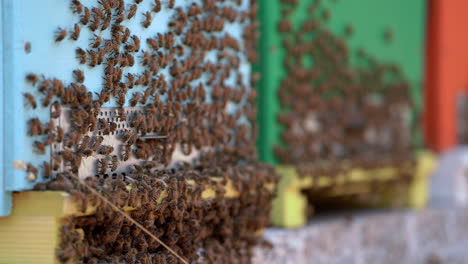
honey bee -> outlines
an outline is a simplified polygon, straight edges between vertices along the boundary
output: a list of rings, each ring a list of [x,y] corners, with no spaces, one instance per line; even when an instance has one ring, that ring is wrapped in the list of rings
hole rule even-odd
[[[83,49],[79,48],[77,48],[76,51],[77,58],[79,59],[80,64],[85,64],[87,61],[87,57],[86,53]]]
[[[32,94],[28,93],[25,93],[23,94],[26,99],[34,110],[35,109],[37,108],[37,103],[35,98]]]
[[[54,142],[56,137],[55,134],[51,134],[53,133],[49,134],[43,144],[46,146],[50,145]]]
[[[161,5],[162,7],[161,2],[161,0],[155,0],[155,3],[153,8],[153,12],[157,13],[161,11]]]
[[[152,90],[151,88],[147,88],[144,93],[143,97],[141,99],[140,103],[142,104],[146,104],[148,99],[151,94]]]
[[[135,76],[133,74],[129,73],[126,75],[127,81],[127,86],[130,90],[131,89],[134,87],[135,83]]]
[[[98,149],[101,145],[104,139],[102,136],[98,136],[93,139],[93,145],[92,143],[91,148],[93,151],[97,151]]]
[[[50,81],[46,79],[46,80],[43,81],[38,88],[39,92],[44,93],[45,93],[47,89],[51,86],[51,82]]]
[[[57,31],[55,41],[58,42],[62,41],[67,35],[67,30],[65,29],[63,29],[59,27]]]
[[[99,26],[101,22],[101,18],[100,16],[95,14],[94,16],[93,14],[93,21],[92,19],[90,26],[89,24],[89,28],[92,32],[96,31]]]
[[[72,0],[72,9],[74,13],[81,14],[83,11],[83,7],[82,3],[78,0]]]
[[[64,160],[69,161],[73,161],[75,154],[71,151],[66,149],[66,150],[61,151],[60,154]]]
[[[83,25],[87,25],[89,23],[91,14],[89,9],[86,6],[84,9],[84,13],[80,21]]]
[[[115,3],[110,2],[112,1],[105,0],[101,0],[103,1],[98,1],[98,2],[103,8],[106,12],[106,13],[110,13],[112,10],[113,5],[115,5]]]
[[[135,132],[131,130],[127,130],[123,133],[122,137],[122,141],[127,143],[135,134]]]
[[[91,67],[94,67],[99,64],[99,56],[97,52],[93,50],[88,50],[89,58],[89,64],[87,64]]]
[[[130,105],[133,107],[137,105],[140,100],[141,96],[141,93],[140,92],[136,92],[135,94],[134,92],[132,99],[130,101]]]
[[[53,89],[56,96],[61,97],[63,95],[64,91],[64,83],[57,79],[53,79],[52,82],[52,89]]]
[[[145,120],[144,116],[143,115],[139,115],[134,118],[134,119],[131,123],[131,127],[137,128],[141,126],[139,125],[142,125]]]
[[[133,18],[136,14],[138,7],[136,4],[132,4],[134,5],[131,5],[129,11],[127,15],[127,19],[129,19]]]
[[[117,155],[113,155],[111,161],[112,161],[111,166],[111,171],[116,171],[118,167],[119,163],[119,159]]]
[[[36,147],[36,152],[40,154],[45,154],[45,144],[39,141],[35,141],[34,143],[35,149]]]
[[[125,44],[125,49],[129,52],[135,52],[139,51],[140,47],[140,40],[137,36],[133,35],[132,38],[132,39],[134,43],[133,45],[127,44],[126,46]]]
[[[92,8],[91,10],[95,17],[96,16],[100,18],[103,19],[105,18],[105,15],[102,9],[97,7]]]
[[[120,121],[125,121],[127,119],[127,115],[125,109],[122,107],[118,109],[118,117]]]
[[[83,71],[76,69],[78,70],[74,70],[73,73],[76,81],[80,83],[83,83],[85,79],[85,77]]]
[[[48,122],[46,127],[45,132],[46,134],[53,133],[55,127],[55,123],[54,120],[50,120],[50,122]]]
[[[122,154],[122,160],[126,161],[130,158],[131,154],[131,150],[132,146],[133,145],[127,144],[125,145],[124,146],[124,150]]]
[[[106,30],[110,25],[112,21],[112,18],[110,14],[107,14],[105,17],[103,22],[101,28],[102,31]]]
[[[80,152],[83,156],[88,157],[92,156],[93,154],[94,153],[92,149],[86,148],[88,149],[85,149]]]
[[[33,136],[40,135],[44,133],[44,130],[42,122],[37,118],[33,118],[28,121],[29,127],[29,136]]]
[[[53,89],[48,89],[47,92],[46,96],[44,97],[42,105],[44,106],[42,107],[46,107],[49,106],[51,102],[54,95],[55,94]]]
[[[151,24],[152,20],[152,16],[150,12],[149,11],[143,14],[145,18],[142,23],[143,27],[148,28]]]
[[[26,80],[32,84],[34,87],[38,81],[39,83],[39,77],[35,74],[29,73],[31,74],[26,75]]]
[[[188,12],[188,15],[191,16],[196,16],[203,13],[203,9],[197,4],[193,3]]]
[[[99,48],[97,47],[101,46],[102,42],[102,37],[98,36],[99,35],[94,34],[94,38],[91,44],[91,47],[94,48]]]
[[[104,145],[100,147],[98,153],[102,155],[108,155],[112,153],[114,149],[112,146]]]
[[[76,41],[79,38],[81,30],[78,24],[75,24],[74,26],[74,30],[71,35],[70,38]]]
[[[123,13],[118,13],[116,14],[115,23],[121,24],[119,23],[121,23],[128,17]]]
[[[158,50],[160,47],[158,41],[152,38],[148,38],[147,40],[147,44],[154,50]]]
[[[126,28],[122,37],[122,41],[123,43],[127,42],[130,36],[131,32],[128,28]]]
[[[109,126],[110,132],[115,132],[117,129],[117,124],[115,122],[111,122]]]
[[[106,158],[102,158],[104,159],[101,159],[97,161],[98,167],[98,173],[101,174],[105,174],[109,166],[109,160]]]
[[[125,93],[122,93],[122,92],[118,94],[118,102],[117,102],[120,107],[121,107],[125,104],[126,100],[126,98]]]
[[[52,175],[52,167],[49,162],[44,161],[43,165],[44,173],[44,177],[47,179],[51,177]]]
[[[172,8],[170,9],[174,8],[175,4],[175,0],[169,0],[168,8]]]
[[[134,67],[135,61],[134,56],[130,54],[127,54],[126,57],[127,63],[128,61],[128,66],[132,67],[133,65]]]
[[[50,158],[52,159],[52,168],[55,172],[56,171],[59,169],[62,162],[62,160],[60,156],[54,155]]]
[[[91,139],[89,136],[84,136],[80,144],[79,151],[83,151],[83,150],[87,149],[90,143]]]

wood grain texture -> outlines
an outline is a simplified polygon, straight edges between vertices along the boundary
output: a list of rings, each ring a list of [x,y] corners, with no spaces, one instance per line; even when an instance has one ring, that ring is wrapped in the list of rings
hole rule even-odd
[[[4,218],[0,218],[0,264],[47,264],[56,263],[55,254],[56,247],[58,246],[58,235],[59,227],[58,218],[53,216],[12,216]]]

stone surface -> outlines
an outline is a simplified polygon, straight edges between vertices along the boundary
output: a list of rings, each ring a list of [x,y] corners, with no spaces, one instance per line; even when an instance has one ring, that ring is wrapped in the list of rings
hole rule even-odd
[[[273,244],[274,248],[255,248],[254,263],[263,264],[303,263],[326,264],[462,264],[468,264],[468,208],[452,208],[450,209],[429,209],[422,211],[399,211],[377,212],[356,215],[351,218],[342,216],[330,217],[313,221],[306,227],[294,230],[271,229],[266,232],[265,239]]]
[[[444,245],[449,242],[448,229],[448,225],[451,220],[453,216],[449,210],[439,210],[432,209],[413,214],[416,218],[416,222],[414,228],[416,232],[417,239],[416,243],[422,248],[426,250],[433,250],[438,249],[440,245]]]

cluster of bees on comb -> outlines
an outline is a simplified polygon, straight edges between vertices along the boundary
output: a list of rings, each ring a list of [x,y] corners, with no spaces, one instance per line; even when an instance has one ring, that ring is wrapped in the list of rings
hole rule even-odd
[[[332,14],[324,5],[321,0],[312,1],[307,10],[308,16],[302,21],[293,21],[292,14],[296,11],[299,0],[282,0],[282,19],[279,23],[278,27],[286,53],[283,63],[285,74],[278,91],[281,104],[284,110],[277,116],[284,129],[281,136],[283,144],[275,149],[278,158],[285,163],[296,165],[301,175],[334,176],[356,167],[363,168],[378,168],[384,166],[401,167],[401,178],[411,175],[414,167],[414,148],[411,142],[412,134],[412,104],[409,84],[400,68],[393,64],[381,63],[362,49],[352,53],[345,39],[329,31],[326,24],[331,18]],[[346,37],[351,37],[356,29],[351,25],[346,25],[344,32]],[[385,38],[390,44],[394,34],[387,33]],[[350,160],[353,165],[341,161]],[[350,63],[355,58],[357,63]]]
[[[93,187],[119,208],[131,208],[128,214],[190,262],[244,263],[250,260],[250,249],[258,240],[256,232],[267,225],[277,177],[271,168],[258,162],[255,147],[256,91],[252,89],[259,76],[250,73],[249,65],[257,59],[255,47],[258,36],[257,7],[254,1],[242,0],[163,1],[159,0],[99,0],[88,6],[78,0],[71,0],[71,11],[77,18],[76,24],[57,27],[54,37],[55,46],[89,37],[88,46],[74,49],[78,69],[71,71],[74,81],[69,83],[37,73],[28,73],[25,80],[38,90],[39,97],[27,92],[24,96],[31,109],[50,108],[51,121],[44,124],[36,117],[28,121],[29,135],[35,139],[33,146],[37,153],[46,155],[50,147],[51,160],[38,167],[28,163],[28,180],[36,181],[42,170],[47,181],[36,183],[36,190],[66,190],[74,196],[83,214],[93,207],[93,215],[69,217],[62,231],[62,242],[57,252],[59,260],[87,263],[178,263],[179,259],[121,215],[105,205],[102,200],[80,184],[80,180]],[[102,69],[101,91],[93,93],[85,85],[87,72]],[[152,33],[151,27],[162,13],[170,14],[166,32]],[[91,173],[82,175],[82,169],[90,159],[93,163]],[[102,113],[111,108],[114,116],[109,120]],[[107,140],[111,135],[117,143]],[[237,26],[237,30],[226,30]]]

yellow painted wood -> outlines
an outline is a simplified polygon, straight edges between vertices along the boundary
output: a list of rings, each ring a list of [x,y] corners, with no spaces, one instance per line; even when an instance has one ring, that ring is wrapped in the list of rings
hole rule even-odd
[[[409,207],[416,209],[420,209],[424,208],[427,204],[429,197],[430,193],[429,182],[429,177],[431,173],[435,168],[437,163],[437,159],[435,155],[430,153],[424,153],[419,160],[415,178],[410,187],[409,192]]]
[[[277,226],[292,228],[303,226],[307,220],[304,213],[307,205],[307,200],[300,192],[301,186],[307,186],[311,184],[307,181],[302,181],[297,176],[295,169],[296,168],[283,166],[281,167],[276,167],[277,171],[281,177],[277,190],[277,195],[273,202],[272,213],[272,223]]]
[[[52,216],[35,216],[12,216],[0,218],[0,264],[48,264],[57,263],[55,255],[59,240],[58,232],[60,227],[59,218]]]
[[[365,170],[357,168],[353,169],[348,173],[339,175],[333,178],[308,175],[299,177],[294,166],[278,166],[276,169],[281,178],[278,188],[277,196],[273,202],[272,217],[272,221],[274,225],[287,228],[296,228],[305,225],[307,221],[306,212],[307,204],[307,200],[301,191],[312,187],[321,188],[329,188],[324,197],[336,197],[353,194],[371,194],[373,189],[371,184],[388,185],[385,191],[373,195],[378,197],[378,206],[393,206],[396,204],[400,205],[402,199],[406,200],[403,204],[412,208],[422,208],[426,205],[428,198],[428,178],[435,166],[436,162],[436,156],[429,152],[421,152],[417,154],[417,164],[413,180],[402,189],[401,183],[399,186],[391,182],[397,179],[398,175],[398,169],[391,167]],[[400,194],[403,190],[404,194]]]
[[[69,194],[65,192],[49,191],[40,192],[38,191],[26,191],[22,192],[14,193],[13,202],[13,207],[12,216],[42,216],[63,217],[78,212],[76,205],[73,203]]]

